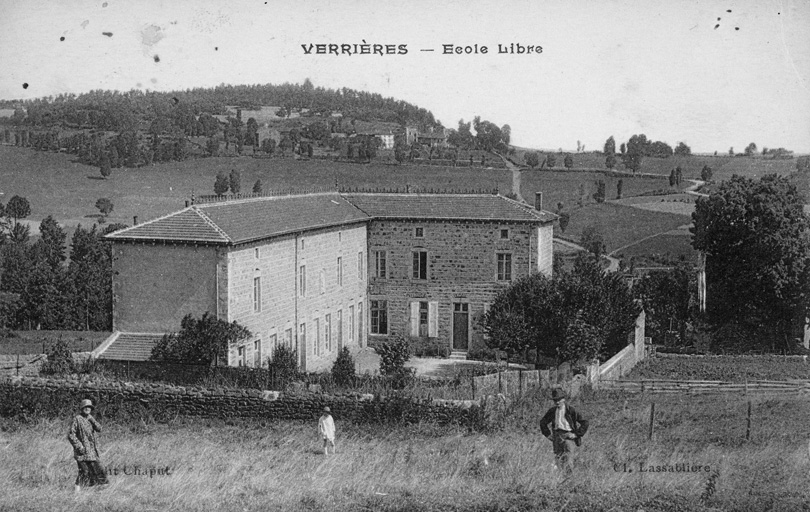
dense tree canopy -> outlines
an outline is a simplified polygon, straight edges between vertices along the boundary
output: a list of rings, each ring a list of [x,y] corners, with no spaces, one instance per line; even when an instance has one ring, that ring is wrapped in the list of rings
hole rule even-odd
[[[803,201],[795,186],[785,177],[769,175],[757,181],[734,175],[731,180],[722,182],[718,190],[706,198],[698,198],[693,216],[692,246],[706,254],[707,295],[709,320],[719,326],[731,322],[768,332],[772,348],[790,348],[810,307],[810,220],[803,210]]]
[[[164,361],[178,361],[190,364],[204,364],[208,365],[225,359],[229,347],[252,336],[251,331],[235,322],[229,323],[205,312],[199,320],[188,314],[182,319],[179,332],[165,335],[154,347],[151,356],[151,360]]]
[[[529,348],[536,350],[538,362],[541,356],[569,359],[579,359],[597,354],[605,360],[627,345],[627,335],[632,328],[640,309],[633,299],[627,286],[616,273],[605,273],[593,258],[581,257],[576,262],[572,271],[559,273],[551,278],[537,272],[518,280],[499,294],[484,317],[482,325],[490,346],[513,354]],[[581,339],[581,344],[572,343],[576,333],[589,335]]]

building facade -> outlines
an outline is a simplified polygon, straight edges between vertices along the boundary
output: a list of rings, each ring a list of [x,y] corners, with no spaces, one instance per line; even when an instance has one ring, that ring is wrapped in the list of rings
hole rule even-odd
[[[515,280],[534,272],[552,273],[553,215],[506,198],[492,195],[404,194],[376,194],[349,194],[345,198],[372,217],[368,227],[368,267],[369,339],[375,342],[397,335],[434,340],[439,347],[461,352],[484,347],[484,337],[477,324],[497,294]]]
[[[394,335],[433,339],[438,345],[463,352],[484,342],[476,327],[479,319],[498,292],[518,278],[535,271],[552,273],[552,214],[502,196],[490,194],[322,193],[293,196],[252,198],[190,206],[178,212],[107,235],[113,246],[113,329],[120,333],[156,333],[176,332],[184,315],[209,312],[228,322],[235,321],[249,329],[253,337],[229,349],[228,365],[263,366],[279,344],[295,349],[305,372],[328,369],[343,346],[354,350]],[[102,358],[107,344],[98,353]]]

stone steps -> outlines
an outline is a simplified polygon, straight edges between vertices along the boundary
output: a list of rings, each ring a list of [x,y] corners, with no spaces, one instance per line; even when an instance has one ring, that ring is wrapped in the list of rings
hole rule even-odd
[[[450,355],[448,359],[462,360],[466,360],[467,358],[467,352],[465,351],[461,351],[453,350]]]

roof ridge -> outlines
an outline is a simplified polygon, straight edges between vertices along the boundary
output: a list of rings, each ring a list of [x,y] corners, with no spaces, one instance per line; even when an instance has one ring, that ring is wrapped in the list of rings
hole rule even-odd
[[[222,236],[230,243],[234,243],[234,240],[223,230],[206,214],[201,211],[201,209],[192,207],[197,215],[217,232]]]
[[[341,195],[335,191],[320,191],[318,192],[309,192],[297,194],[277,195],[265,195],[258,197],[251,197],[232,199],[225,199],[221,201],[199,203],[192,205],[201,208],[216,206],[247,203],[281,199],[286,199],[327,195]]]

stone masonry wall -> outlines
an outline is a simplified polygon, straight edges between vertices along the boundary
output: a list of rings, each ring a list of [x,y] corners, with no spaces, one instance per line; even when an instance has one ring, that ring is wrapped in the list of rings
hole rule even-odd
[[[510,282],[497,280],[497,253],[509,253],[512,259],[512,281],[537,270],[539,262],[550,267],[544,250],[542,262],[538,260],[539,233],[545,241],[545,231],[539,231],[536,224],[484,222],[397,220],[373,220],[369,226],[369,300],[387,300],[389,336],[410,333],[410,301],[436,302],[438,307],[438,342],[452,348],[454,303],[466,303],[469,311],[469,349],[483,347],[483,336],[476,328],[478,321],[499,291],[505,288]],[[428,280],[412,279],[413,250],[425,249],[428,254]],[[386,251],[387,276],[383,279],[374,276],[374,251]],[[415,227],[424,228],[424,238],[415,238]],[[501,239],[501,229],[508,229],[508,238]],[[380,341],[388,337],[370,335],[371,339]]]
[[[366,322],[366,224],[335,227],[277,238],[253,244],[245,244],[229,251],[227,259],[228,307],[227,321],[236,321],[248,328],[255,336],[244,343],[246,366],[255,366],[256,341],[260,342],[259,358],[263,366],[276,345],[292,341],[292,348],[297,349],[302,368],[307,371],[323,370],[331,366],[342,345],[355,350],[364,344],[362,324]],[[261,278],[261,306],[257,312],[254,302],[254,278]],[[229,353],[229,365],[239,365],[238,348],[234,346]],[[338,257],[342,267],[342,285],[338,281]],[[303,292],[300,272],[303,265],[305,273]]]
[[[247,390],[223,390],[149,384],[137,384],[121,382],[95,382],[18,377],[0,378],[0,416],[54,417],[75,415],[76,406],[82,399],[91,398],[96,406],[96,413],[100,418],[124,420],[147,415],[159,420],[177,415],[219,418],[265,418],[271,420],[317,420],[324,406],[329,406],[337,420],[366,421],[399,421],[408,422],[433,421],[441,424],[454,423],[475,427],[483,425],[483,410],[479,401],[452,401],[448,400],[412,401],[357,394],[353,395],[335,396],[311,393],[297,396],[286,395],[273,391]]]

